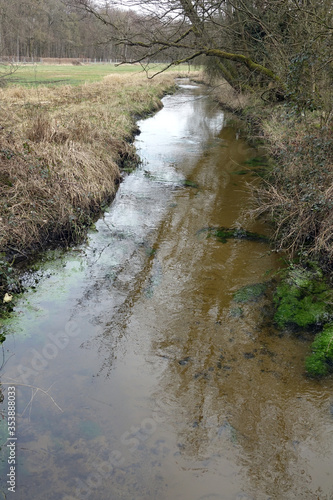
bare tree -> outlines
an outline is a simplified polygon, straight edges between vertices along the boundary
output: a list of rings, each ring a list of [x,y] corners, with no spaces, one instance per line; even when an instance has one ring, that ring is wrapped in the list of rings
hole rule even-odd
[[[319,79],[323,81],[331,71],[332,27],[332,9],[331,0],[149,0],[131,0],[100,4],[96,4],[91,0],[67,0],[79,10],[90,13],[108,29],[108,41],[122,48],[123,62],[137,62],[144,64],[154,61],[166,62],[165,68],[194,60],[200,57],[208,69],[225,78],[236,90],[261,86],[274,88],[273,95],[285,98],[296,89],[295,73],[307,81],[312,79],[309,89],[319,89]],[[325,68],[325,78],[318,71]],[[299,64],[303,56],[304,64]]]

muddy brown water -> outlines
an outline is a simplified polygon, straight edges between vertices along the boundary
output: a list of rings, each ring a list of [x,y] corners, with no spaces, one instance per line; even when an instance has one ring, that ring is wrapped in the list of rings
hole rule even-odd
[[[5,397],[0,410],[6,410],[8,384],[16,387],[17,419],[15,495],[8,491],[8,477],[6,420],[1,421],[1,468],[2,490],[10,498],[33,500],[246,500],[333,499],[333,450],[332,379],[316,382],[305,377],[303,361],[310,345],[302,339],[276,331],[267,316],[267,298],[240,304],[234,302],[232,294],[242,286],[268,280],[269,273],[279,268],[280,260],[265,243],[233,239],[224,244],[200,230],[209,226],[243,225],[242,212],[251,203],[246,184],[255,179],[246,160],[256,155],[202,87],[183,83],[176,95],[164,97],[164,108],[153,117],[139,123],[141,133],[136,142],[143,164],[123,182],[112,205],[89,237],[89,243],[63,255],[50,254],[29,279],[34,286],[15,308],[14,318],[4,328],[8,336],[3,346],[4,365],[0,373]],[[263,224],[246,221],[247,230],[266,232]],[[243,176],[235,173],[249,169]]]

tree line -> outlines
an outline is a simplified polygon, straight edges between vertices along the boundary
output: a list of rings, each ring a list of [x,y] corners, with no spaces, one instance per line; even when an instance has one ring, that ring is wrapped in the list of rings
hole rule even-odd
[[[126,0],[126,6],[132,10],[124,11],[124,0],[110,2],[106,0],[103,5],[92,0],[67,0],[69,5],[77,11],[92,14],[103,28],[106,41],[112,42],[115,47],[122,48],[123,59],[144,63],[162,61],[172,65],[199,59],[209,73],[223,78],[237,91],[263,88],[262,99],[289,99],[297,108],[327,106],[327,101],[332,103],[331,94],[333,71],[332,45],[333,27],[333,9],[332,0]]]
[[[84,58],[136,62],[145,65],[152,62],[163,62],[167,66],[186,62],[199,61],[210,75],[224,78],[237,91],[263,87],[263,99],[288,99],[300,108],[326,106],[331,100],[333,65],[332,51],[333,19],[332,0],[93,0],[0,0],[0,58],[18,60],[43,58]]]
[[[105,43],[106,34],[95,16],[76,9],[60,0],[0,0],[0,59],[4,61],[22,62],[27,61],[37,61],[43,58],[75,58],[111,60],[120,60],[122,56],[122,49],[112,43]]]

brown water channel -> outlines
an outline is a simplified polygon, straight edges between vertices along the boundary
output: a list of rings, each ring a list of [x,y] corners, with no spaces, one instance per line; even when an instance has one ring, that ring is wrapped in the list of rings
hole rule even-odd
[[[112,205],[89,238],[89,244],[47,261],[28,279],[40,281],[34,290],[27,293],[16,308],[13,320],[5,328],[8,337],[4,344],[5,364],[0,373],[5,399],[0,408],[6,410],[8,384],[17,388],[16,494],[7,491],[7,446],[2,447],[1,475],[3,492],[19,500],[242,500],[333,499],[333,449],[332,380],[317,382],[304,377],[303,359],[310,346],[300,338],[277,332],[267,318],[267,298],[241,304],[233,302],[233,292],[246,285],[268,280],[268,272],[277,269],[281,263],[266,243],[234,239],[223,244],[200,229],[241,224],[241,213],[251,201],[245,184],[255,178],[245,161],[256,155],[200,86],[182,84],[178,94],[164,98],[164,108],[153,117],[139,123],[142,133],[135,142],[144,164],[124,180]],[[263,225],[247,222],[247,230],[264,232]],[[1,421],[2,444],[6,439],[6,420]],[[234,174],[248,167],[246,175]],[[184,186],[185,178],[196,185]]]

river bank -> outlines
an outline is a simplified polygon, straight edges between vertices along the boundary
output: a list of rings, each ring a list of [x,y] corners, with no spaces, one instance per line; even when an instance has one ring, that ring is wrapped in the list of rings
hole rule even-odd
[[[175,76],[181,76],[174,72],[149,80],[142,74],[109,75],[100,82],[91,83],[75,87],[67,85],[53,88],[39,87],[29,89],[17,86],[0,89],[0,100],[2,119],[0,130],[0,192],[2,201],[0,215],[0,289],[1,301],[6,309],[12,309],[11,297],[20,291],[20,284],[16,270],[15,263],[21,260],[27,260],[32,254],[53,246],[66,246],[83,240],[94,220],[112,200],[123,175],[137,164],[138,158],[132,144],[137,131],[136,120],[161,108],[161,97],[175,89]]]
[[[264,91],[257,95],[237,94],[226,82],[210,82],[213,96],[221,105],[242,118],[249,140],[262,151],[267,162],[259,172],[263,182],[253,188],[254,207],[250,212],[253,217],[263,217],[270,223],[273,243],[276,251],[284,253],[287,268],[280,276],[275,295],[276,314],[274,318],[279,328],[294,331],[296,335],[305,330],[314,335],[313,352],[306,359],[307,372],[313,376],[326,375],[332,371],[333,357],[333,288],[333,139],[330,114],[293,103],[269,102]]]

